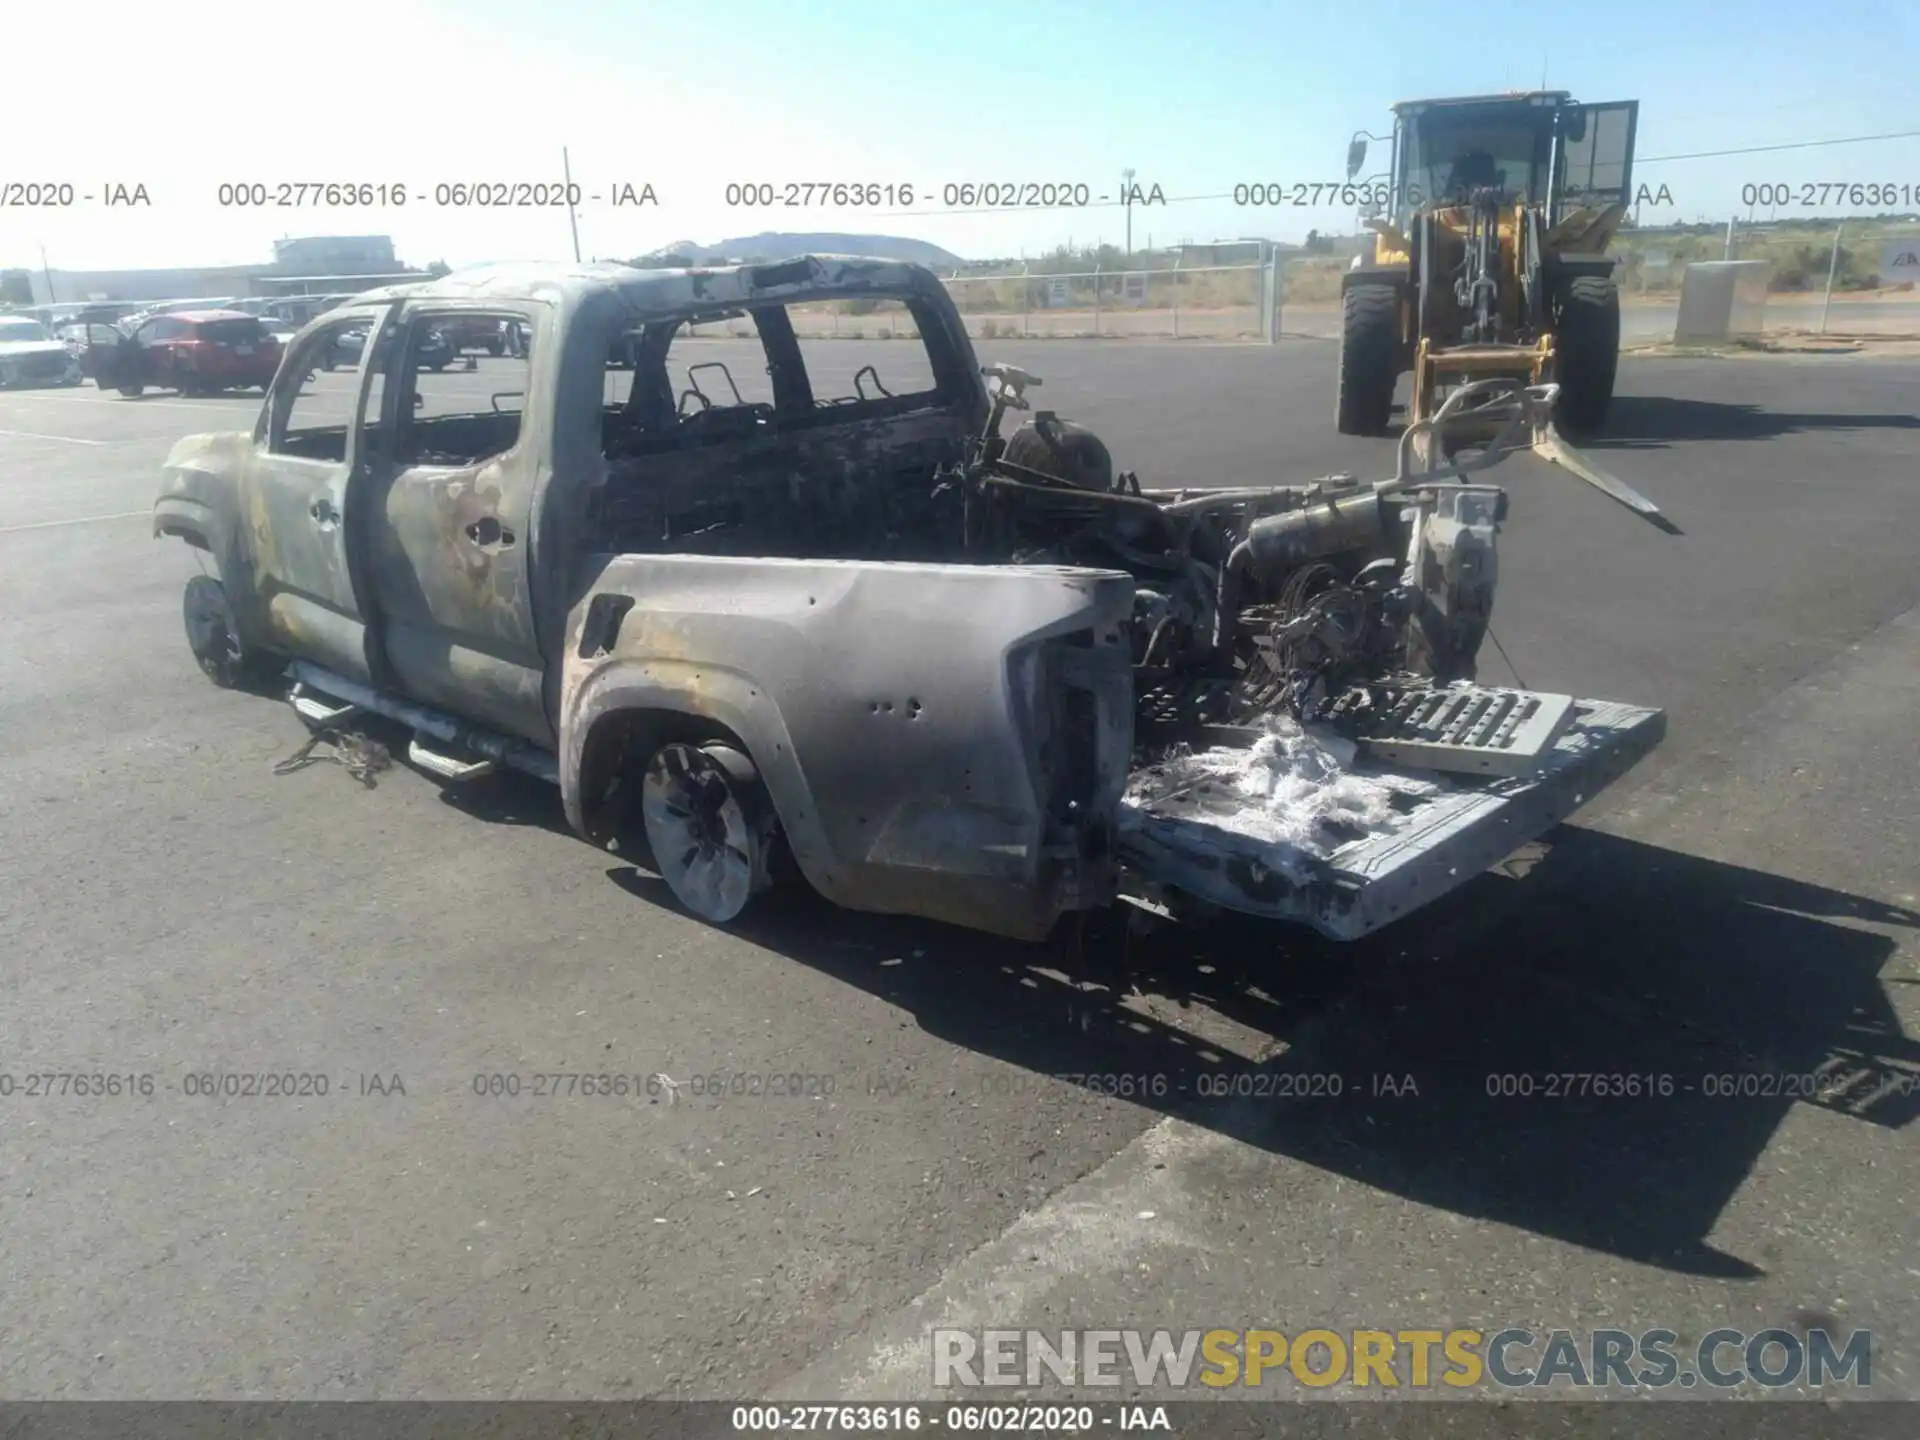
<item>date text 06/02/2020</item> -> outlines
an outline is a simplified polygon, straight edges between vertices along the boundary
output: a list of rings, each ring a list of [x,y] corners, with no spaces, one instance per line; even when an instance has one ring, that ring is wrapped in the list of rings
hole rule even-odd
[[[1160,185],[1144,186],[1134,183],[1118,187],[1097,187],[1085,181],[1063,180],[1037,181],[1000,180],[947,182],[938,186],[900,181],[736,181],[725,184],[721,202],[731,208],[828,208],[903,209],[921,205],[960,210],[1067,209],[1101,205],[1164,206],[1168,201]]]
[[[772,1403],[733,1406],[731,1413],[732,1431],[744,1434],[776,1434],[800,1432],[896,1432],[945,1431],[959,1433],[1105,1434],[1136,1431],[1173,1432],[1166,1406],[1134,1403],[1096,1406],[1083,1403],[1053,1404],[963,1404],[959,1405]]]
[[[283,209],[385,209],[418,205],[439,208],[546,208],[603,204],[615,207],[656,207],[661,202],[651,182],[624,180],[603,184],[578,182],[556,177],[542,180],[479,179],[414,185],[399,181],[230,181],[216,186],[215,203],[222,208]]]

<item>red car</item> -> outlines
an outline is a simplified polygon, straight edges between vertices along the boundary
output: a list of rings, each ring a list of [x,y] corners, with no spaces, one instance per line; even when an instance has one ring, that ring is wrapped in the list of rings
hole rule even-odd
[[[507,348],[506,324],[493,316],[465,317],[455,316],[441,322],[437,328],[452,345],[456,354],[469,350],[482,349],[495,356],[503,354]]]
[[[89,342],[82,354],[82,369],[101,389],[116,388],[124,396],[137,396],[147,387],[171,389],[188,396],[211,395],[235,388],[256,387],[264,392],[271,383],[281,357],[281,344],[257,317],[236,311],[189,311],[153,316],[128,335],[115,330],[116,339],[103,339],[100,327],[89,327]]]

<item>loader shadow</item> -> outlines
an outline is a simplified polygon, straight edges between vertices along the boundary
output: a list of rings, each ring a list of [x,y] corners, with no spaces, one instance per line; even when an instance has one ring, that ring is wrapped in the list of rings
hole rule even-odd
[[[1677,441],[1765,440],[1796,433],[1890,429],[1920,430],[1920,414],[1885,414],[1808,413],[1770,410],[1762,406],[1667,396],[1616,395],[1601,434],[1579,441],[1584,448],[1595,450],[1632,450],[1665,448]]]
[[[1484,876],[1403,926],[1346,948],[1235,921],[1132,938],[1122,976],[1115,933],[1105,946],[1026,946],[925,923],[849,914],[803,892],[734,927],[747,939],[910,1010],[928,1033],[1043,1075],[1087,1075],[1086,1085],[1110,1094],[1113,1076],[1165,1076],[1136,1103],[1396,1195],[1673,1271],[1723,1278],[1757,1278],[1769,1259],[1715,1250],[1707,1238],[1793,1104],[1815,1103],[1888,1130],[1909,1124],[1920,1104],[1920,1043],[1905,1036],[1879,976],[1896,943],[1856,924],[1920,928],[1920,915],[1854,896],[1589,831],[1561,830],[1552,853],[1524,880]],[[630,893],[671,906],[663,882],[623,864],[607,874]]]

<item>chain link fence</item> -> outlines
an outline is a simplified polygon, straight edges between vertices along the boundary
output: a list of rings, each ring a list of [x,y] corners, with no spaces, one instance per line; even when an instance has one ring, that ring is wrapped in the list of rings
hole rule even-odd
[[[1674,336],[1687,266],[1700,262],[1763,261],[1768,265],[1759,333],[1770,336],[1817,335],[1920,339],[1920,224],[1882,221],[1750,225],[1734,224],[1669,231],[1623,230],[1609,247],[1617,262],[1615,276],[1621,292],[1623,345],[1670,343]],[[1338,278],[1346,260],[1307,256],[1288,261],[1283,288],[1284,333],[1335,341],[1339,334]]]
[[[1284,279],[1277,264],[1239,264],[1044,273],[953,275],[942,278],[973,338],[1150,339],[1269,343],[1275,338]],[[917,338],[912,315],[897,301],[853,300],[791,309],[795,332],[803,337],[878,340]],[[728,333],[718,325],[701,328],[702,335]]]
[[[1339,283],[1351,254],[1289,254],[1267,263],[950,275],[942,278],[974,339],[1098,339],[1177,340],[1270,344],[1283,339],[1338,340],[1340,329]],[[1730,228],[1695,226],[1682,231],[1622,231],[1612,246],[1622,299],[1622,341],[1629,346],[1671,342],[1687,266],[1730,259],[1768,262],[1760,333],[1920,338],[1920,223],[1857,222],[1745,226],[1737,222]],[[912,315],[896,301],[856,300],[796,308],[795,331],[803,337],[878,340],[918,338]],[[702,335],[752,334],[744,322],[700,327]]]

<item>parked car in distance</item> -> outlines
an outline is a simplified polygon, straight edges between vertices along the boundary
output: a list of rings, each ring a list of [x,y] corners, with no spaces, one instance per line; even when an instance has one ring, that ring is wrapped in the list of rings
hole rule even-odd
[[[76,356],[40,322],[18,316],[0,316],[0,389],[41,385],[78,385],[82,374]]]
[[[133,312],[122,316],[117,322],[121,328],[130,332],[154,317],[164,315],[191,312],[233,311],[239,301],[238,297],[209,297],[194,299],[174,299],[155,302],[142,306]]]
[[[127,397],[140,395],[146,387],[171,389],[188,396],[216,394],[232,388],[257,387],[264,392],[272,381],[282,353],[281,345],[257,317],[227,309],[163,314],[148,319],[115,340],[98,330],[90,331],[81,358],[82,367],[101,389],[114,388]]]
[[[329,341],[318,349],[319,369],[329,372],[358,366],[366,342],[367,330],[366,325],[354,325],[335,332]],[[444,328],[436,327],[427,330],[418,340],[415,355],[419,368],[440,373],[460,358],[460,354],[449,338]]]
[[[495,357],[504,354],[508,347],[508,323],[489,317],[466,318],[460,317],[439,328],[458,353],[470,350],[484,350]]]
[[[365,325],[357,325],[333,332],[317,351],[318,368],[327,372],[357,366],[366,342],[368,331]]]
[[[65,327],[80,323],[116,324],[124,318],[144,308],[140,302],[91,301],[54,304],[37,308],[27,313],[57,335]]]

